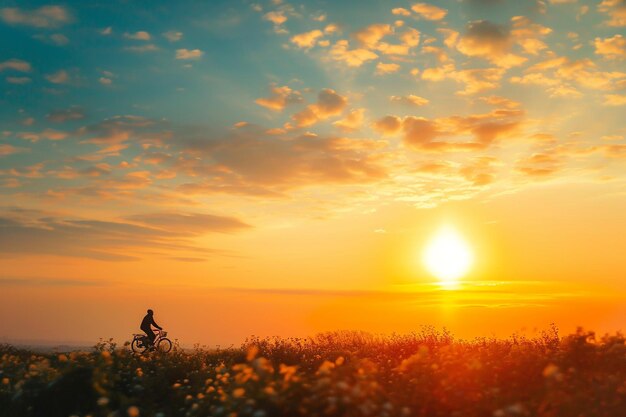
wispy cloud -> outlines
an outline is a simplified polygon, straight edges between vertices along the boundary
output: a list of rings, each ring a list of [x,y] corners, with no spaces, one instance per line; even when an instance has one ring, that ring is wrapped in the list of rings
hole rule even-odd
[[[28,10],[15,7],[5,8],[0,9],[0,18],[6,23],[14,25],[21,25],[30,26],[38,28],[57,28],[67,24],[71,23],[75,20],[69,10],[65,7],[57,5],[51,6],[43,6],[32,10]]]

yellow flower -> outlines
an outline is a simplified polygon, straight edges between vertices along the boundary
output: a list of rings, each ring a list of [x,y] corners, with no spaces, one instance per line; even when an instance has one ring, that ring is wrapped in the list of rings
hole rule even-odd
[[[139,417],[140,413],[139,408],[135,406],[131,406],[127,409],[127,413],[129,417]]]

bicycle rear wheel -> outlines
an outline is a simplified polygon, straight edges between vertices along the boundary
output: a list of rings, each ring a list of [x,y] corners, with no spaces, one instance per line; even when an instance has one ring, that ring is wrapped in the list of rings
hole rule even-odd
[[[172,343],[170,340],[166,338],[161,338],[163,339],[160,339],[157,345],[157,349],[159,352],[166,353],[170,351],[172,347]]]
[[[137,338],[134,338],[131,344],[131,348],[134,353],[144,353],[147,349],[148,347],[146,343]]]

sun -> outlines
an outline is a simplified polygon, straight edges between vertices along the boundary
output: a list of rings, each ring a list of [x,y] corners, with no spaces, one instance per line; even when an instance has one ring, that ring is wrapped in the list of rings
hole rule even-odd
[[[473,254],[469,246],[460,234],[452,226],[446,226],[441,229],[438,232],[425,248],[423,255],[423,261],[428,271],[438,279],[443,287],[450,289],[457,286],[460,278],[467,274],[473,262]]]

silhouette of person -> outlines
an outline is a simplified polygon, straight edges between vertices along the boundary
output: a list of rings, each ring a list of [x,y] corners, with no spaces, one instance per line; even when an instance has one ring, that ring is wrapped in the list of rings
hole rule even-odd
[[[145,332],[148,337],[151,346],[153,345],[155,340],[156,336],[151,326],[153,326],[161,330],[163,329],[154,321],[153,314],[153,310],[148,309],[146,315],[141,322],[140,329]]]

